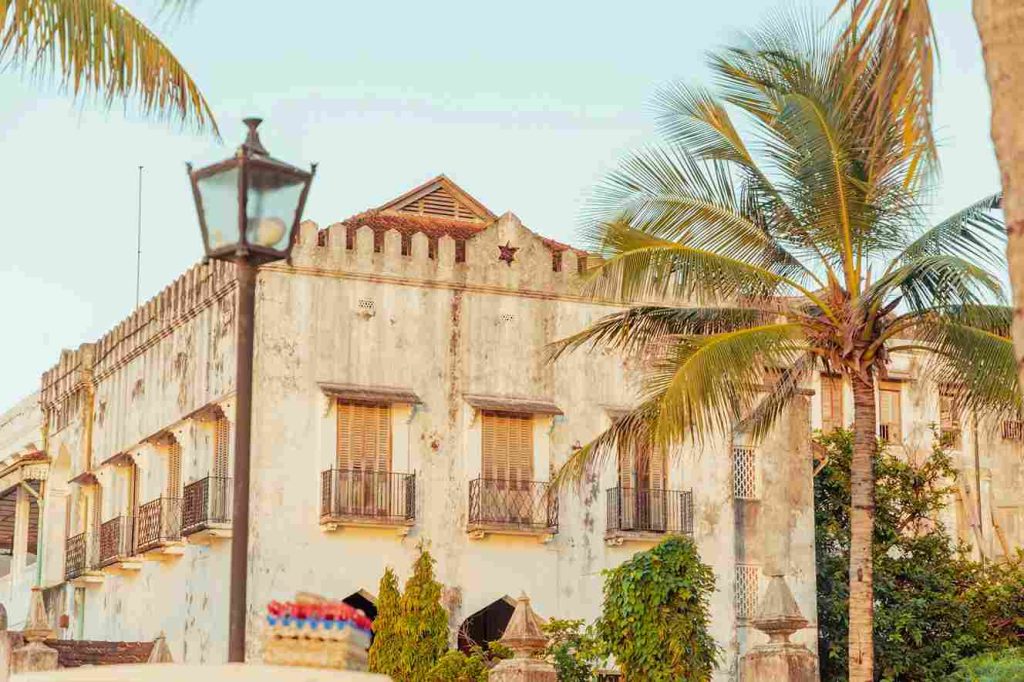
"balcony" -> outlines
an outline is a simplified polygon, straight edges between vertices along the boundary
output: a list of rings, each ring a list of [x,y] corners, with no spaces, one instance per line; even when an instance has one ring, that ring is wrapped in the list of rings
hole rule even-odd
[[[135,519],[135,548],[137,553],[156,552],[167,554],[182,554],[183,550],[180,545],[181,535],[181,519],[182,499],[161,497],[138,507]]]
[[[100,568],[113,567],[129,570],[137,570],[142,566],[137,562],[129,561],[134,554],[133,532],[134,532],[133,517],[125,515],[117,517],[101,524],[99,536],[98,559],[97,563]]]
[[[539,536],[543,541],[548,541],[558,531],[558,500],[556,492],[550,489],[547,482],[522,481],[480,478],[470,482],[468,530],[471,538],[480,539],[489,533]]]
[[[892,423],[880,423],[878,426],[878,435],[880,440],[886,443],[895,443],[899,442],[901,438],[900,425]]]
[[[648,540],[659,541],[665,534],[679,534],[693,536],[693,500],[691,491],[674,491],[670,490],[616,487],[607,490],[607,514],[606,543],[610,545],[620,545],[629,540]]]
[[[201,541],[207,539],[231,537],[232,487],[230,478],[209,476],[186,485],[182,499],[182,519],[181,534],[190,538],[190,541]]]
[[[1016,420],[1004,420],[1001,425],[1002,439],[1019,442],[1024,440],[1024,421]]]
[[[414,524],[415,512],[415,475],[411,474],[367,470],[330,469],[322,472],[321,481],[321,529],[332,531],[344,526],[373,526],[396,527],[402,535]]]
[[[90,568],[88,560],[88,533],[79,533],[79,534],[71,536],[66,539],[65,556],[65,579],[69,581],[81,577]]]
[[[958,451],[962,449],[962,432],[960,428],[956,427],[946,427],[941,429],[940,434],[940,444],[943,449],[954,450]]]

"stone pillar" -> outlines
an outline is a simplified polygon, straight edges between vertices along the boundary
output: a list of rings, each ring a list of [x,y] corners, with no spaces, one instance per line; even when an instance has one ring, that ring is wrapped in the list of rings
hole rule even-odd
[[[20,484],[16,492],[13,538],[13,546],[11,566],[11,579],[12,585],[18,583],[25,571],[27,565],[28,537],[29,533],[30,505],[29,495]]]
[[[42,589],[37,586],[32,588],[29,614],[23,634],[27,644],[13,651],[11,658],[11,670],[14,674],[56,670],[58,666],[58,652],[44,644],[44,640],[54,638],[54,633],[50,627],[43,598]]]
[[[9,635],[7,629],[7,616],[5,607],[0,603],[0,682],[7,682],[10,676],[11,660],[11,647]]]
[[[557,682],[557,674],[553,665],[542,657],[548,641],[542,630],[540,620],[531,608],[529,600],[524,593],[518,600],[514,611],[500,643],[510,648],[514,653],[514,657],[500,662],[490,672],[488,678],[489,682]]]
[[[788,638],[795,632],[807,626],[808,622],[802,615],[783,575],[772,575],[753,623],[754,627],[768,635],[770,642],[756,646],[741,658],[740,682],[818,682],[817,655],[804,645],[791,643]]]

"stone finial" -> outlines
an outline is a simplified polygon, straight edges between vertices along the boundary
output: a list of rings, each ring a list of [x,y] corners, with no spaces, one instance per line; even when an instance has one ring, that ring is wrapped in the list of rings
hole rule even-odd
[[[149,658],[147,659],[147,663],[174,663],[173,658],[166,642],[166,638],[165,634],[162,630],[155,639],[153,645]]]
[[[752,623],[755,628],[767,634],[771,643],[788,643],[790,635],[808,626],[808,621],[803,616],[787,583],[782,575],[774,575],[769,578],[768,586],[760,603]]]
[[[47,639],[54,638],[54,632],[50,625],[44,602],[42,588],[34,585],[31,590],[29,612],[23,634],[26,642],[41,642]]]
[[[739,679],[743,682],[818,682],[817,655],[804,645],[791,643],[788,638],[795,632],[807,626],[808,622],[802,615],[789,587],[781,574],[769,575],[769,583],[753,621],[754,627],[768,635],[770,642],[755,646],[741,657]]]
[[[544,650],[549,640],[543,633],[541,621],[531,607],[529,598],[523,593],[517,600],[515,609],[501,639],[500,643],[512,650],[517,658],[527,658]]]

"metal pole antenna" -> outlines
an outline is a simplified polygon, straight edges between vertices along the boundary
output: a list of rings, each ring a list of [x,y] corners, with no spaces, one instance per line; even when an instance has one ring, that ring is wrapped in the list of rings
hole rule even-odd
[[[141,164],[138,168],[138,203],[137,226],[137,253],[136,276],[136,288],[135,307],[139,307],[140,297],[141,273],[141,244],[142,222],[142,179],[143,167]]]

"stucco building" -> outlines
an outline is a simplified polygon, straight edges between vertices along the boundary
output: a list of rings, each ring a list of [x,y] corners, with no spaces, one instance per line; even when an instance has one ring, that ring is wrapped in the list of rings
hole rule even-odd
[[[617,308],[577,293],[587,254],[531,232],[512,212],[497,216],[442,175],[372,210],[325,228],[304,222],[291,262],[261,268],[257,285],[249,571],[249,654],[258,657],[261,606],[301,590],[348,598],[370,612],[380,574],[390,564],[404,580],[421,543],[435,556],[454,641],[497,639],[512,611],[512,598],[524,590],[541,616],[593,619],[600,611],[602,573],[670,532],[690,533],[719,580],[712,602],[714,634],[726,652],[721,678],[735,676],[737,657],[762,636],[747,625],[766,575],[784,574],[810,627],[793,638],[815,647],[811,429],[850,411],[841,387],[833,387],[823,411],[822,385],[809,386],[767,440],[753,447],[740,434],[663,461],[609,460],[581,491],[547,496],[548,480],[574,448],[594,437],[636,401],[635,373],[626,361],[609,353],[576,353],[550,364],[544,348]],[[43,584],[53,623],[65,637],[144,641],[163,631],[177,661],[217,663],[226,659],[235,327],[235,282],[232,267],[217,262],[194,267],[103,337],[64,354],[42,377],[40,393],[23,401],[0,421],[0,546],[11,547],[0,591],[15,628],[27,607],[29,585]],[[1020,543],[1021,485],[991,474],[1002,466],[1020,481],[1021,428],[1012,425],[982,442],[965,428],[962,467],[978,467],[982,495],[966,490],[962,529],[974,522],[986,553],[1000,550],[991,521],[997,518],[1009,543]],[[928,438],[922,425],[937,420],[938,398],[912,381],[914,368],[907,364],[905,382],[895,384],[900,435]]]

